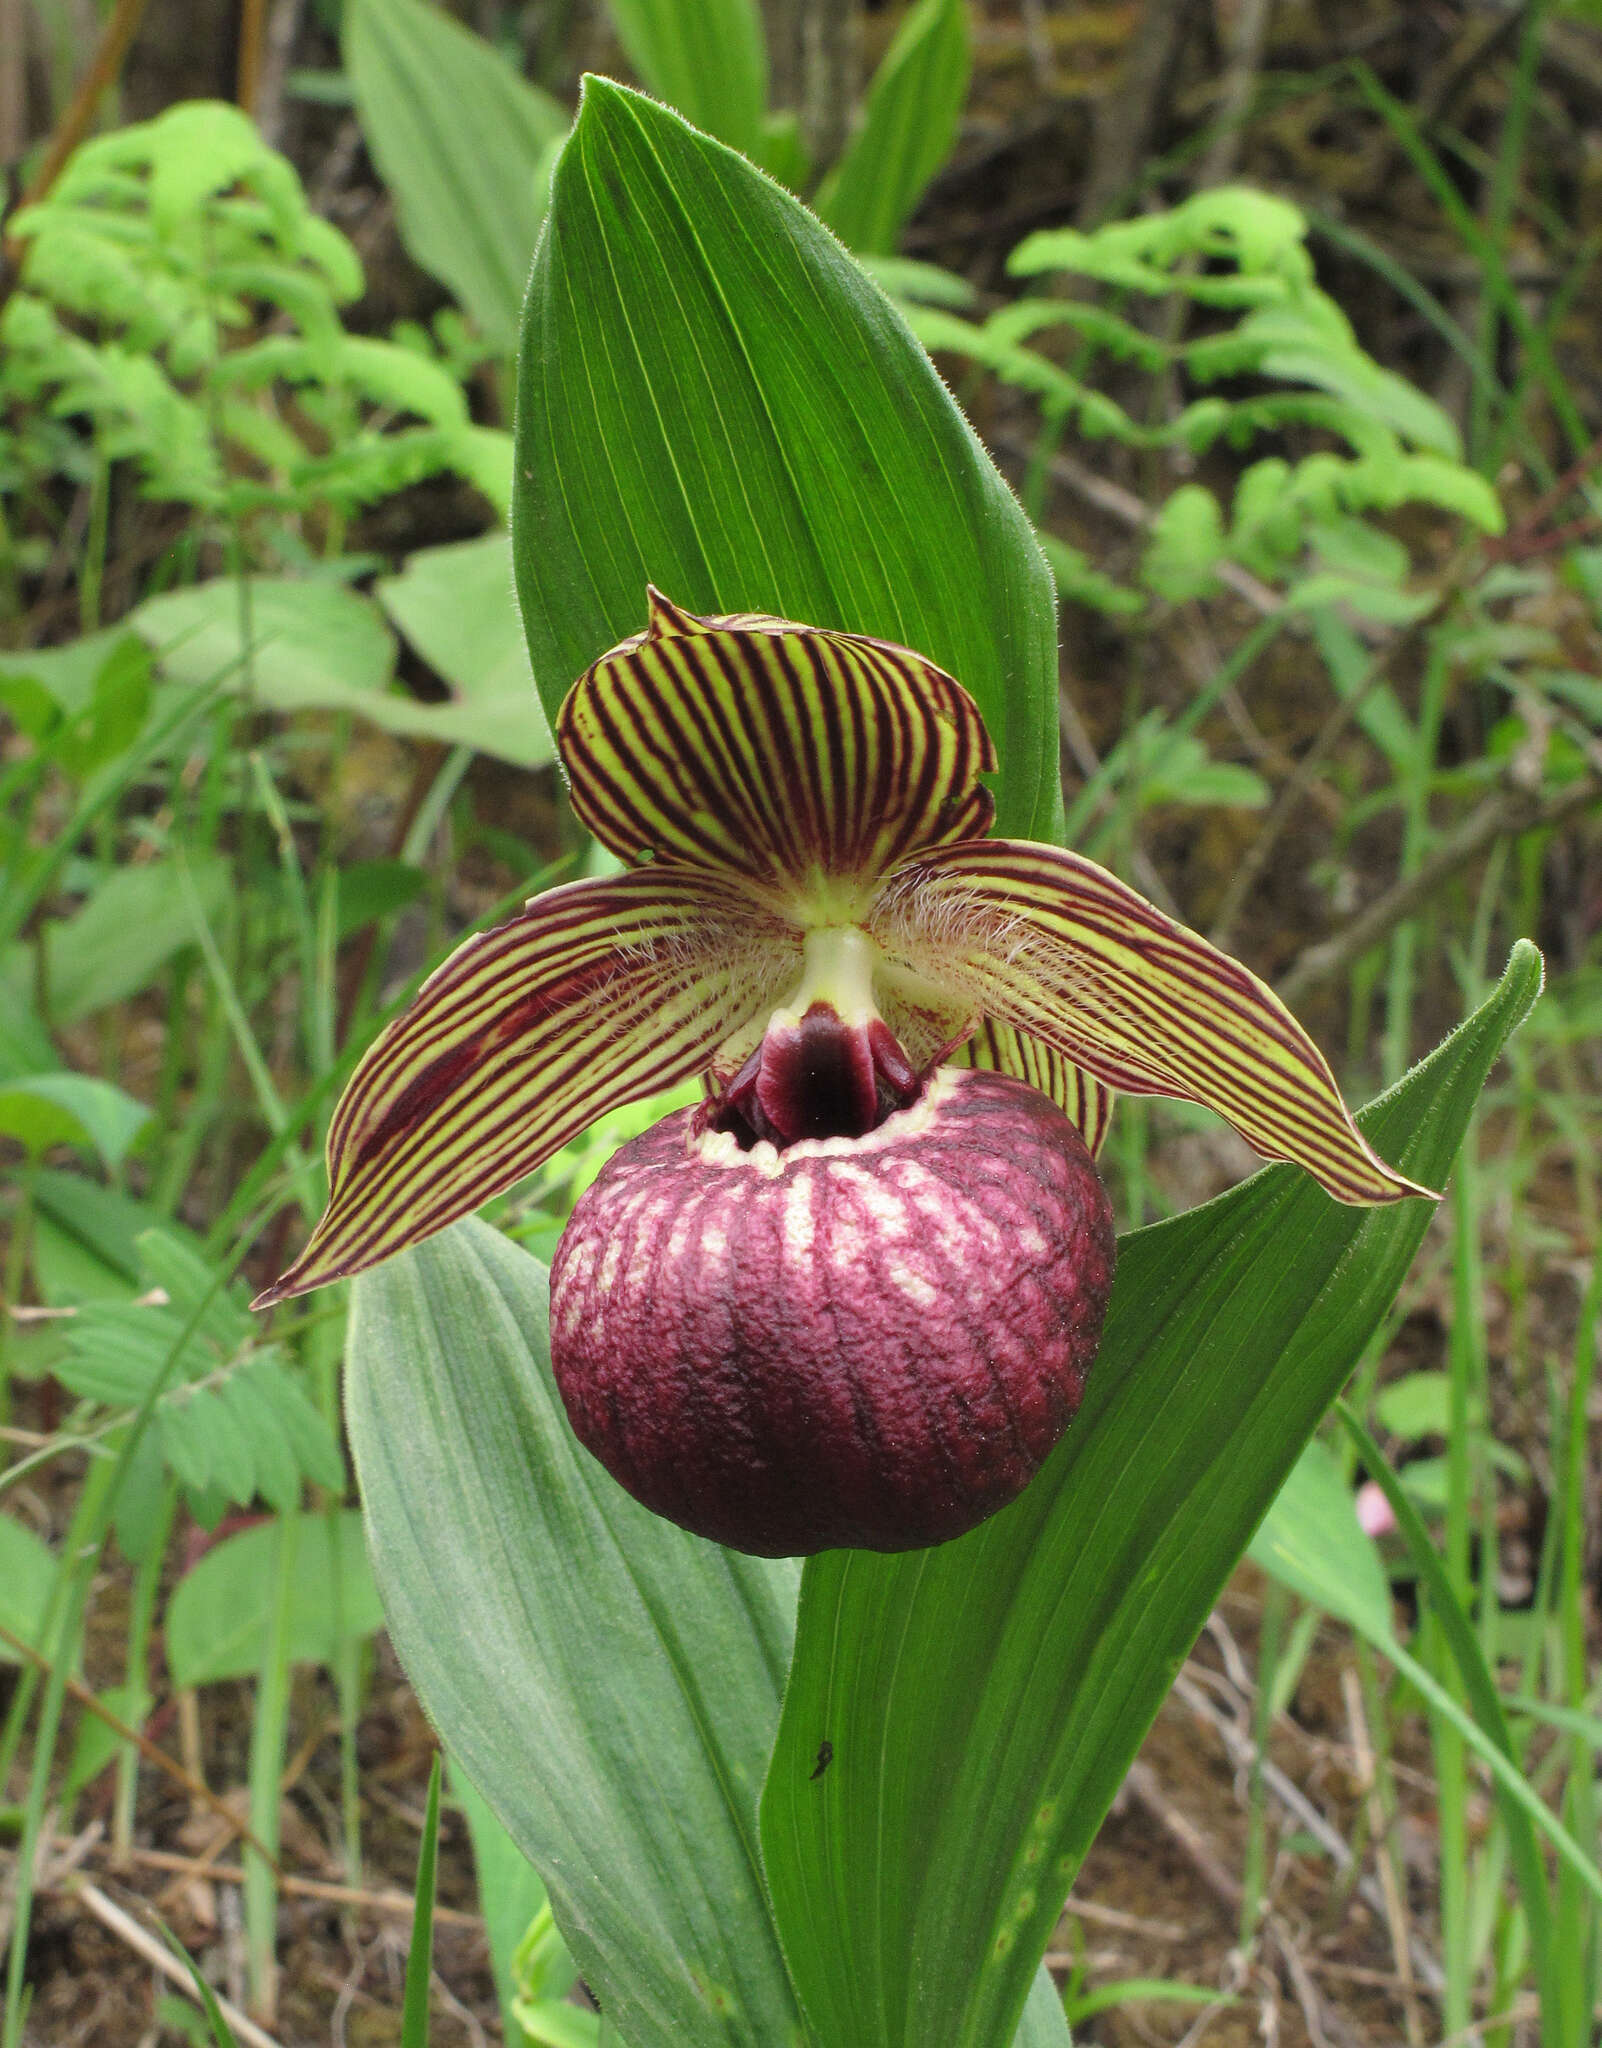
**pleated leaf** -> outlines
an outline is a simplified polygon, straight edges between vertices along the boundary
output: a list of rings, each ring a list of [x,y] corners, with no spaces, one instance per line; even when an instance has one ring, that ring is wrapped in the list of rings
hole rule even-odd
[[[800,940],[702,874],[661,869],[566,885],[538,896],[521,916],[460,946],[362,1059],[338,1105],[329,1132],[330,1203],[301,1259],[254,1303],[259,1308],[364,1269],[453,1222],[527,1174],[606,1111],[697,1075],[729,1033],[775,1001],[798,969]]]
[[[897,312],[809,212],[745,161],[643,97],[592,77],[557,172],[526,311],[521,354],[513,515],[514,563],[536,682],[552,721],[572,681],[611,647],[640,630],[647,582],[701,616],[759,612],[913,647],[971,691],[999,753],[998,812],[1004,830],[1051,839],[1060,825],[1055,607],[1051,578],[1024,516]]]
[[[621,858],[685,863],[740,879],[783,910],[831,904],[848,919],[880,875],[920,849],[985,832],[994,803],[977,778],[996,761],[973,701],[952,679],[907,649],[781,621],[706,620],[683,612],[652,590],[648,631],[609,654],[580,680],[562,706],[557,732],[578,817]]]
[[[1181,1661],[1258,1522],[1394,1297],[1430,1219],[1421,1202],[1360,1210],[1332,1205],[1303,1174],[1282,1165],[1188,1214],[1124,1238],[1104,1342],[1080,1414],[1041,1475],[1015,1504],[960,1541],[904,1558],[837,1552],[808,1561],[785,1711],[762,1806],[766,1868],[787,1955],[812,2024],[832,2048],[991,2048],[1008,2037],[1067,1890]],[[1540,990],[1540,956],[1521,942],[1495,994],[1444,1045],[1362,1115],[1367,1134],[1423,1180],[1444,1180],[1490,1066]],[[829,1771],[811,1776],[822,1741],[833,1746]]]
[[[1429,1192],[1384,1164],[1356,1127],[1322,1055],[1279,999],[1245,968],[1172,920],[1096,863],[1059,848],[997,840],[934,851],[906,868],[875,911],[871,927],[889,953],[945,986],[965,989],[985,1013],[1041,1039],[1116,1091],[1191,1099],[1217,1111],[1265,1158],[1302,1164],[1338,1200],[1351,1203],[1387,1202]]]
[[[410,253],[454,292],[491,345],[510,354],[541,216],[540,165],[568,125],[560,104],[519,78],[498,52],[428,0],[350,0],[345,12],[344,53],[365,140],[398,207],[402,232]]]
[[[838,164],[818,188],[816,211],[852,250],[864,254],[893,253],[909,216],[956,141],[972,65],[967,0],[920,0],[906,16],[871,82],[861,121]]]
[[[767,94],[767,51],[758,0],[608,0],[608,8],[629,61],[651,93],[713,136],[752,159],[761,157]]]

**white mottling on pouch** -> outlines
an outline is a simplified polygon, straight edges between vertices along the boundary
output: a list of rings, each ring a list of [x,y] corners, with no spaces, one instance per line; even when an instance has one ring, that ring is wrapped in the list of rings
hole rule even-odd
[[[864,1234],[857,1224],[842,1217],[836,1217],[827,1242],[828,1258],[837,1271],[848,1273],[856,1269],[864,1250]]]
[[[1048,1250],[1046,1239],[1036,1228],[1025,1225],[1017,1231],[1017,1243],[1026,1256],[1037,1259],[1045,1257]]]
[[[833,1177],[851,1189],[863,1209],[887,1235],[898,1237],[908,1235],[911,1226],[904,1200],[898,1193],[871,1174],[856,1166],[837,1161],[833,1167]]]
[[[889,1281],[917,1305],[926,1309],[934,1305],[937,1298],[937,1291],[927,1278],[900,1260],[892,1260],[887,1269]]]
[[[727,1234],[719,1224],[709,1223],[703,1231],[700,1239],[702,1253],[710,1259],[719,1260],[726,1255],[728,1246]]]
[[[790,1182],[786,1190],[782,1224],[782,1236],[785,1253],[799,1261],[804,1261],[811,1252],[814,1234],[814,1223],[812,1211],[812,1181],[809,1175],[797,1174]]]
[[[603,1294],[609,1294],[613,1289],[622,1257],[622,1241],[614,1235],[608,1243],[596,1280],[597,1290]]]

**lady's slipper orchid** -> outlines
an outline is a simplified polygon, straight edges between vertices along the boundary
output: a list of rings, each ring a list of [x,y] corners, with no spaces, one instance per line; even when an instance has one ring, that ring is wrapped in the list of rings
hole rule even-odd
[[[557,723],[576,815],[633,871],[549,890],[511,922],[462,944],[361,1062],[330,1127],[331,1204],[302,1256],[259,1307],[362,1270],[456,1220],[535,1168],[610,1108],[700,1075],[707,1097],[620,1151],[576,1208],[552,1269],[552,1359],[577,1434],[646,1505],[733,1546],[779,1555],[849,1544],[894,1550],[960,1534],[1021,1490],[1068,1422],[1097,1343],[1112,1272],[1112,1222],[1092,1163],[1116,1091],[1177,1096],[1214,1108],[1263,1156],[1300,1163],[1339,1201],[1370,1204],[1426,1193],[1377,1158],[1347,1113],[1326,1063],[1287,1009],[1254,977],[1087,859],[1052,846],[988,838],[994,753],[974,702],[956,681],[907,648],[758,615],[698,618],[651,591],[648,628],[599,659],[568,694]]]

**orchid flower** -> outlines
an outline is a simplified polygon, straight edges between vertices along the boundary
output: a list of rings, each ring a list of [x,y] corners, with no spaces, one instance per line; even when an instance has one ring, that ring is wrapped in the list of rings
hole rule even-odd
[[[1264,1158],[1296,1162],[1339,1201],[1366,1205],[1427,1193],[1380,1160],[1348,1114],[1327,1064],[1288,1010],[1258,979],[1087,858],[1055,846],[986,837],[995,806],[980,778],[998,764],[977,708],[961,685],[919,654],[883,641],[755,614],[700,618],[650,590],[647,629],[603,655],[570,690],[556,724],[575,812],[626,871],[547,890],[514,919],[461,945],[362,1059],[334,1115],[329,1138],[330,1204],[304,1252],[258,1307],[364,1270],[476,1209],[616,1107],[699,1076],[707,1100],[671,1121],[670,1156],[694,1156],[700,1212],[685,1302],[726,1301],[729,1286],[810,1303],[808,1326],[839,1317],[839,1300],[813,1298],[820,1219],[857,1215],[833,1268],[873,1267],[866,1293],[917,1303],[937,1322],[954,1285],[973,1289],[958,1243],[986,1239],[986,1203],[1010,1216],[1006,1189],[946,1186],[919,1229],[905,1227],[935,1111],[1003,1099],[1023,1115],[1024,1137],[967,1129],[963,1144],[1078,1154],[1084,1167],[1007,1239],[1035,1245],[1063,1199],[1081,1220],[1065,1228],[1098,1270],[1048,1417],[1021,1426],[1014,1389],[998,1394],[1001,1436],[1029,1441],[1009,1468],[992,1429],[974,1465],[943,1442],[945,1510],[879,1529],[871,1502],[895,1491],[892,1449],[912,1397],[902,1382],[887,1411],[849,1425],[879,1446],[846,1488],[853,1506],[812,1528],[805,1506],[830,1490],[808,1459],[828,1430],[814,1413],[766,1433],[749,1416],[724,1432],[719,1480],[673,1434],[653,1452],[675,1469],[670,1493],[647,1477],[611,1386],[582,1427],[573,1385],[639,1347],[673,1352],[663,1272],[649,1279],[660,1313],[629,1337],[626,1275],[653,1265],[629,1234],[662,1178],[623,1161],[601,1235],[575,1215],[553,1274],[553,1358],[579,1434],[652,1506],[746,1548],[936,1540],[1015,1493],[1063,1426],[1094,1348],[1111,1268],[1110,1223],[1091,1167],[1117,1092],[1178,1097],[1218,1111]],[[782,1191],[789,1220],[767,1251],[727,1246],[760,1185]],[[762,1527],[697,1506],[720,1489],[796,1500]],[[680,1342],[677,1370],[691,1404],[707,1338]],[[1044,1241],[1005,1282],[1012,1300],[1049,1255]],[[884,1330],[842,1339],[848,1379],[859,1348],[884,1352]],[[748,1408],[754,1339],[740,1340],[735,1378]],[[806,1344],[793,1326],[762,1342],[793,1357]],[[952,1343],[986,1355],[996,1347],[974,1325]],[[642,1395],[642,1429],[663,1412],[662,1386]],[[564,1374],[561,1351],[577,1345],[589,1362]],[[1063,1323],[1061,1289],[1040,1315]],[[730,1215],[713,1218],[710,1174]],[[939,1226],[966,1204],[963,1232]]]

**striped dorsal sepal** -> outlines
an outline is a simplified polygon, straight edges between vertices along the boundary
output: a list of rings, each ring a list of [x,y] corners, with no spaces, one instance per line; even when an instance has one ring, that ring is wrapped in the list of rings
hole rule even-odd
[[[261,1307],[363,1270],[463,1216],[529,1173],[607,1111],[702,1073],[723,1041],[772,1007],[799,971],[800,935],[763,916],[713,878],[681,869],[567,884],[536,898],[522,915],[460,946],[361,1060],[338,1106],[329,1134],[330,1204],[300,1260],[255,1303]]]
[[[1098,865],[1072,852],[1033,843],[993,840],[933,851],[906,866],[885,888],[869,926],[891,962],[965,992],[987,1016],[1038,1039],[1115,1091],[1190,1099],[1223,1115],[1262,1157],[1299,1163],[1338,1201],[1365,1205],[1432,1193],[1392,1170],[1370,1147],[1347,1112],[1326,1061],[1280,1000],[1248,970],[1181,926]]]
[[[1052,1099],[1078,1129],[1092,1158],[1098,1154],[1107,1134],[1115,1099],[1113,1091],[1089,1072],[1069,1060],[1043,1038],[987,1017],[952,1062],[990,1070],[1018,1079]]]
[[[994,816],[993,799],[977,778],[997,763],[977,708],[959,683],[921,656],[888,643],[753,614],[701,619],[652,592],[649,628],[602,657],[571,690],[558,716],[557,735],[579,818],[625,862],[689,866],[726,875],[783,915],[812,923],[855,922],[884,873],[924,849],[983,835]]]

